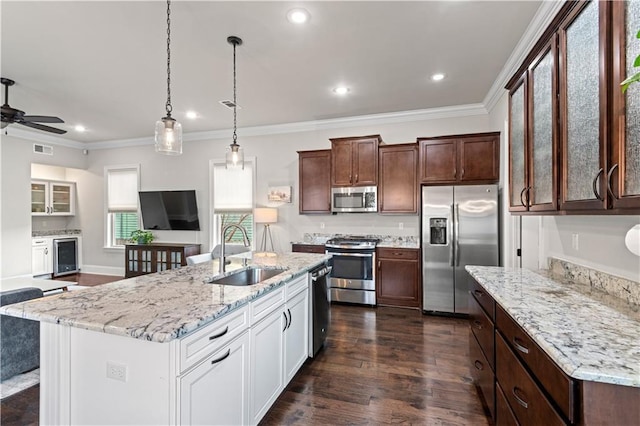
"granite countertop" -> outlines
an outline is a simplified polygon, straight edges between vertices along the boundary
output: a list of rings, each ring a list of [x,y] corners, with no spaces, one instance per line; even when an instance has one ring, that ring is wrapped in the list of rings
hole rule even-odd
[[[239,287],[235,286],[207,284],[205,280],[217,275],[218,260],[118,281],[77,291],[64,293],[1,307],[1,314],[76,327],[101,332],[158,342],[167,342],[185,335],[225,314],[278,287],[295,277],[305,273],[330,257],[322,254],[298,253],[286,253],[273,256],[254,256],[247,264],[251,266],[288,268],[285,272],[256,285]],[[234,259],[227,268],[229,272],[243,267],[242,259]]]
[[[81,235],[81,230],[77,229],[66,229],[62,230],[56,230],[36,231],[32,231],[32,238],[52,236],[64,236],[71,235],[76,236]]]
[[[525,269],[494,267],[466,266],[467,270],[505,310],[557,364],[566,374],[576,379],[636,387],[640,387],[640,315],[634,306],[614,301],[605,294],[598,294],[588,287],[559,280]]]

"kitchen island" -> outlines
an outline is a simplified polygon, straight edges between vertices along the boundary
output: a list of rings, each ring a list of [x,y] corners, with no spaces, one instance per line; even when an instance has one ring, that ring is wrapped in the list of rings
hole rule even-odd
[[[513,420],[520,423],[571,424],[635,424],[640,417],[640,315],[638,306],[596,290],[587,285],[554,278],[547,272],[536,273],[525,269],[494,267],[466,266],[473,279],[470,294],[472,334],[470,338],[471,366],[486,402],[497,424],[505,424]]]
[[[307,271],[329,259],[325,254],[289,253],[271,257],[252,257],[248,266],[267,268],[286,268],[283,272],[258,284],[247,286],[213,285],[204,282],[217,274],[219,263],[215,261],[123,280],[84,290],[2,307],[1,314],[41,321],[41,382],[40,419],[42,424],[122,424],[257,423],[308,356],[309,318]],[[242,260],[235,259],[229,269],[243,268]]]

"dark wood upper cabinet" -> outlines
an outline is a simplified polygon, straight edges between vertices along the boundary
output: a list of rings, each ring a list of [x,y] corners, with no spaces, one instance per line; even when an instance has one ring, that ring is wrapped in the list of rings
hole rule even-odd
[[[382,141],[379,135],[374,135],[370,136],[356,137],[335,138],[331,139],[331,186],[373,186],[377,185],[378,171],[378,148]]]
[[[640,211],[640,150],[637,142],[640,138],[640,129],[636,117],[640,116],[640,85],[630,86],[626,93],[621,93],[620,82],[636,71],[632,63],[640,51],[640,43],[635,37],[640,26],[640,7],[637,2],[599,1],[566,2],[529,54],[523,64],[507,85],[509,92],[509,120],[510,124],[509,147],[510,211],[548,213],[634,214]]]
[[[418,148],[416,143],[405,144],[385,145],[379,147],[379,167],[380,171],[378,191],[379,213],[384,214],[416,214],[418,210],[418,181],[417,176]]]
[[[499,180],[499,151],[500,133],[496,132],[486,133],[424,138],[418,138],[419,148],[419,164],[420,182],[424,184],[451,184],[494,183]]]
[[[331,214],[331,182],[330,175],[332,154],[330,150],[316,150],[314,151],[298,151],[299,159],[299,212],[302,214]]]

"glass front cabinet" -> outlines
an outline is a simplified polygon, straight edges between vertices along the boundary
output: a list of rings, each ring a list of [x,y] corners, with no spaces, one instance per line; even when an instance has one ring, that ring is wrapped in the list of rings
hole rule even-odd
[[[74,182],[38,181],[31,181],[31,210],[32,216],[71,216],[75,215],[75,198],[76,188]]]
[[[574,212],[634,214],[640,210],[640,84],[631,85],[624,94],[619,83],[637,71],[632,64],[640,52],[640,41],[636,37],[640,24],[640,1],[579,1],[566,3],[508,84],[509,104],[510,211],[517,213],[534,212],[569,213]]]

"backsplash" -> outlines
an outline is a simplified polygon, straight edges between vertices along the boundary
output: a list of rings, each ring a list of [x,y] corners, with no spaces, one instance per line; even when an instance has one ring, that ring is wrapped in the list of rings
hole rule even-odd
[[[612,275],[580,265],[574,264],[564,260],[551,257],[548,259],[549,265],[549,269],[552,275],[557,278],[569,280],[576,283],[589,286],[634,305],[640,305],[640,283]]]

